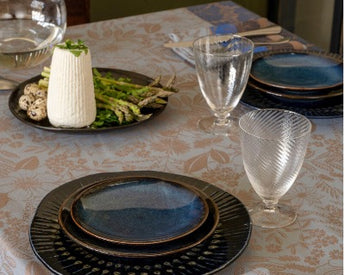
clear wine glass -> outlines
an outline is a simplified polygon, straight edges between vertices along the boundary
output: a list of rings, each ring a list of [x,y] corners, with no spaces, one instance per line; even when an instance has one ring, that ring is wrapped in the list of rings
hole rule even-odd
[[[239,121],[241,146],[244,168],[252,186],[263,202],[250,209],[250,213],[253,224],[267,228],[277,228],[286,226],[294,222],[297,216],[296,212],[289,206],[278,203],[279,199],[288,191],[293,184],[303,164],[312,126],[310,121],[302,115],[290,111],[278,109],[263,109],[251,111],[242,116]]]
[[[53,47],[57,43],[61,42],[64,36],[66,28],[66,9],[64,0],[0,0],[0,68],[15,69],[23,69],[32,67],[42,63],[51,56]],[[0,90],[7,90],[16,84],[8,80],[0,77]]]
[[[194,41],[193,48],[196,70],[200,88],[203,96],[214,115],[210,117],[203,118],[198,121],[198,125],[200,129],[208,133],[219,135],[230,135],[238,130],[238,120],[230,115],[231,111],[237,106],[244,91],[247,83],[251,67],[254,45],[252,41],[244,37],[233,35],[230,39],[225,41],[217,36],[208,36],[202,37]]]

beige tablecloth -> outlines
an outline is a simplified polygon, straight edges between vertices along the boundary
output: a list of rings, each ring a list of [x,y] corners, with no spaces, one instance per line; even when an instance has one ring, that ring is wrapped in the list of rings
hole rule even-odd
[[[177,75],[176,87],[181,91],[169,99],[168,105],[162,114],[150,121],[135,127],[104,133],[81,135],[45,131],[28,126],[18,120],[10,113],[7,102],[10,93],[0,93],[0,274],[49,274],[48,270],[35,256],[30,246],[28,232],[31,220],[39,203],[48,192],[68,181],[93,173],[138,170],[151,170],[169,172],[198,178],[218,186],[239,198],[245,204],[259,200],[249,183],[243,168],[238,137],[222,137],[203,134],[197,129],[196,122],[202,116],[209,114],[209,110],[200,93],[194,69],[169,49],[162,46],[168,39],[167,33],[197,30],[203,27],[209,27],[219,19],[206,20],[196,14],[218,15],[211,10],[218,9],[220,16],[243,29],[251,27],[244,23],[253,19],[260,27],[269,22],[229,2],[224,2],[191,9],[186,8],[76,26],[67,29],[66,38],[82,39],[90,46],[93,66],[115,68],[138,72],[153,77],[161,74],[164,83],[173,73]],[[298,219],[294,224],[285,228],[273,230],[254,227],[249,245],[243,254],[231,265],[218,274],[341,274],[343,250],[342,220],[343,162],[342,148],[343,140],[343,118],[323,119],[312,119],[313,129],[310,144],[302,170],[291,190],[284,196],[283,201],[295,207],[298,212]],[[21,81],[40,73],[41,67],[23,71],[1,70],[0,75]],[[251,108],[240,105],[236,113],[240,115]]]

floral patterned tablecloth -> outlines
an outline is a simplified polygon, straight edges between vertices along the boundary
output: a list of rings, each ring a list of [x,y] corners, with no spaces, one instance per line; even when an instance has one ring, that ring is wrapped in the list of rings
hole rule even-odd
[[[236,196],[245,204],[260,200],[251,187],[243,168],[238,138],[205,135],[196,128],[196,121],[209,112],[199,90],[194,68],[162,45],[168,41],[168,33],[198,30],[221,24],[230,24],[240,30],[262,27],[271,24],[266,19],[258,16],[231,2],[220,2],[212,4],[166,11],[75,26],[67,29],[66,38],[82,39],[90,46],[93,66],[115,68],[134,71],[150,76],[161,75],[164,83],[173,74],[177,75],[176,87],[181,91],[169,99],[168,105],[162,114],[149,122],[134,127],[112,132],[84,135],[49,132],[25,125],[12,115],[8,107],[9,93],[0,93],[0,274],[49,274],[48,270],[35,256],[30,246],[28,232],[31,220],[39,203],[48,192],[68,181],[93,173],[138,170],[151,170],[169,172],[198,178],[213,184]],[[343,157],[342,153],[343,135],[343,118],[330,119],[312,119],[313,129],[310,144],[304,164],[295,184],[282,200],[292,205],[298,210],[298,219],[293,225],[281,229],[271,230],[254,227],[249,245],[243,254],[231,265],[218,274],[341,274],[343,269],[342,198]],[[1,70],[0,75],[22,81],[40,73],[41,67],[23,71]],[[288,47],[303,48],[304,41],[294,36]],[[236,111],[239,116],[250,108],[240,105]]]

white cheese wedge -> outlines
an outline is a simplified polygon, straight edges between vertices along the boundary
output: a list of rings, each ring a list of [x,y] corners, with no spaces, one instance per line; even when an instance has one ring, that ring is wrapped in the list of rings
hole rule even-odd
[[[48,88],[47,107],[47,112],[48,118],[51,124],[56,127],[81,128],[89,125],[96,119],[96,106],[93,81],[91,58],[90,50],[83,52],[77,57],[68,50],[55,47],[52,58],[50,75]]]

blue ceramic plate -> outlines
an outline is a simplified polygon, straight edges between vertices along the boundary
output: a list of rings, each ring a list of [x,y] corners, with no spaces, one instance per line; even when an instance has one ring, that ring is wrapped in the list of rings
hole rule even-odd
[[[72,203],[71,212],[72,219],[79,228],[92,236],[106,241],[130,245],[145,245],[170,241],[174,239],[182,237],[193,232],[203,224],[208,216],[209,210],[205,196],[196,190],[181,184],[152,178],[133,178],[119,181],[98,183],[80,192]]]
[[[100,238],[98,238],[85,232],[78,227],[72,219],[69,211],[65,208],[61,211],[59,213],[58,219],[62,229],[67,236],[76,243],[92,251],[111,256],[123,257],[136,259],[141,258],[152,258],[160,256],[164,256],[173,254],[190,249],[196,246],[211,236],[214,232],[219,220],[219,214],[218,209],[214,202],[208,198],[206,199],[210,212],[203,224],[190,234],[185,236],[161,243],[151,243],[147,245],[129,245],[122,243],[110,242]]]
[[[253,61],[251,72],[251,78],[260,83],[269,86],[277,88],[302,91],[313,90],[313,91],[337,87],[342,85],[343,81],[343,63],[342,58],[336,55],[322,52],[308,51],[285,51],[268,51],[255,54]]]

